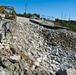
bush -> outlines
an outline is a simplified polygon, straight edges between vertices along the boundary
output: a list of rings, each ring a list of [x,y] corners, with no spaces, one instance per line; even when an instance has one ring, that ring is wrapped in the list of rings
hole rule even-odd
[[[76,31],[76,24],[72,24],[68,21],[62,21],[59,23],[63,24],[61,25],[69,28],[74,31]]]

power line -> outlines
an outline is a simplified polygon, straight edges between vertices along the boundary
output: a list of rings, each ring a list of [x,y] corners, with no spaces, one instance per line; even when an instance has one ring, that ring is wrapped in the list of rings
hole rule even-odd
[[[64,16],[64,21],[66,18],[66,13]]]

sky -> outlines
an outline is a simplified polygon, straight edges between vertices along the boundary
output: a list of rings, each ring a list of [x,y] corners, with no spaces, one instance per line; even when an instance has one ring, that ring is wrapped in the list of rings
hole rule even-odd
[[[76,0],[0,0],[0,5],[9,6],[13,6],[15,9],[17,13],[24,13],[25,12],[25,8],[26,9],[26,13],[30,13],[34,14],[35,13],[40,14],[41,18],[42,17],[53,19],[56,18],[68,20],[68,19],[75,20],[76,20]],[[26,8],[26,3],[27,3],[27,7]]]

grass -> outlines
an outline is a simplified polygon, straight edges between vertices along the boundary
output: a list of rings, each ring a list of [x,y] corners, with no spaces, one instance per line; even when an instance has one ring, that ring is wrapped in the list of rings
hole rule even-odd
[[[74,24],[69,23],[71,22],[64,21],[60,21],[60,22],[62,25],[63,26],[70,28],[70,30],[75,31],[76,31],[76,25]]]

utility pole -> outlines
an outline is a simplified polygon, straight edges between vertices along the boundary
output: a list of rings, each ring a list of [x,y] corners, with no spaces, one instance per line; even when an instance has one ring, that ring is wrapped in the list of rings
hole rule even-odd
[[[70,14],[69,16],[69,22],[70,20]]]
[[[64,21],[66,18],[66,13],[64,16]]]
[[[26,15],[27,5],[27,1],[29,0],[26,0],[25,9],[25,13]]]

